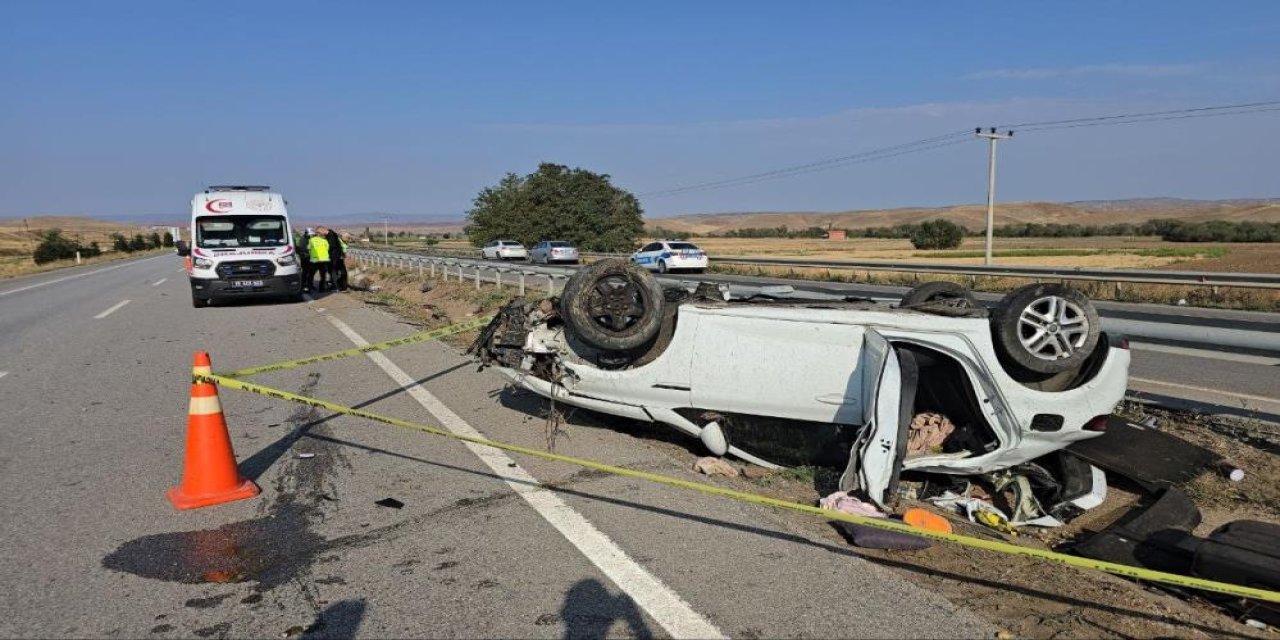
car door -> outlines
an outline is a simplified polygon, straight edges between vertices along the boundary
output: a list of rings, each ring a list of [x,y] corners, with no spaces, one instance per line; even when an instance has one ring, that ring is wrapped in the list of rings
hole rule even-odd
[[[651,270],[657,269],[657,255],[660,251],[662,247],[661,243],[654,242],[647,245],[640,249],[633,257],[633,261],[644,268]]]
[[[873,330],[868,330],[864,344],[862,363],[864,407],[863,430],[854,443],[846,469],[840,480],[841,490],[861,489],[873,502],[884,508],[893,501],[906,451],[906,433],[912,421],[917,380],[917,368],[911,352],[895,350],[885,338]]]

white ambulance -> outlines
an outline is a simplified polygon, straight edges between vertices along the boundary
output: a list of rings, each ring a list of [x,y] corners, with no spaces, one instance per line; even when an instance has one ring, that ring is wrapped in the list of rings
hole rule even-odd
[[[177,243],[179,255],[186,256],[194,308],[200,308],[219,300],[270,297],[302,300],[301,270],[283,197],[266,186],[212,186],[193,196],[190,241]]]

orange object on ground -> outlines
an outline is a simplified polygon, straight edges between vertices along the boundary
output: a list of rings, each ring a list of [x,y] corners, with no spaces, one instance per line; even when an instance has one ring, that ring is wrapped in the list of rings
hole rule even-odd
[[[192,384],[189,410],[186,453],[182,484],[167,491],[169,499],[177,509],[192,509],[252,497],[260,492],[259,487],[249,479],[241,479],[215,384],[197,381]],[[193,374],[211,374],[211,362],[207,352],[195,352]]]
[[[952,533],[953,529],[949,521],[938,515],[923,509],[913,508],[905,511],[902,517],[904,522],[914,527],[944,533]]]

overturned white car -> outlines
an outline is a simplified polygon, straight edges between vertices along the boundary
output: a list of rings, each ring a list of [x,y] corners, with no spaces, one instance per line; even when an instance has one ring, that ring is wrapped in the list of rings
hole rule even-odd
[[[915,289],[897,307],[860,299],[818,300],[788,295],[757,295],[730,301],[712,284],[694,290],[663,288],[649,273],[622,260],[604,260],[579,270],[558,299],[511,301],[471,347],[483,362],[497,366],[521,386],[558,402],[632,419],[664,423],[698,438],[716,455],[729,454],[765,466],[810,464],[845,467],[841,489],[858,489],[880,505],[893,500],[900,473],[905,470],[970,475],[1011,468],[1097,434],[1125,393],[1129,358],[1126,342],[1100,333],[1097,312],[1081,293],[1061,285],[1032,285],[1012,292],[989,314],[961,286],[935,282]],[[914,418],[924,412],[943,413],[954,427],[944,443],[908,453],[908,436]]]

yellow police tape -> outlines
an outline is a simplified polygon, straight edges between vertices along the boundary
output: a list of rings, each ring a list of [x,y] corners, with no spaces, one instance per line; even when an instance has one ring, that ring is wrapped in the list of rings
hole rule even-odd
[[[193,374],[194,379],[269,397],[308,405],[338,413],[360,417],[395,426],[605,472],[755,504],[794,511],[831,520],[840,521],[918,536],[1006,554],[1025,556],[1084,569],[1093,569],[1132,578],[1272,602],[1280,603],[1280,592],[1266,590],[1129,566],[968,536],[918,529],[897,521],[853,515],[817,507],[626,468],[487,439],[456,434],[440,428],[419,424],[216,374]]]
[[[229,378],[240,378],[267,372],[289,369],[322,362],[344,358],[376,351],[380,351],[403,345],[429,341],[483,327],[491,321],[494,316],[485,316],[469,321],[386,341],[305,358],[225,372],[217,375]]]

